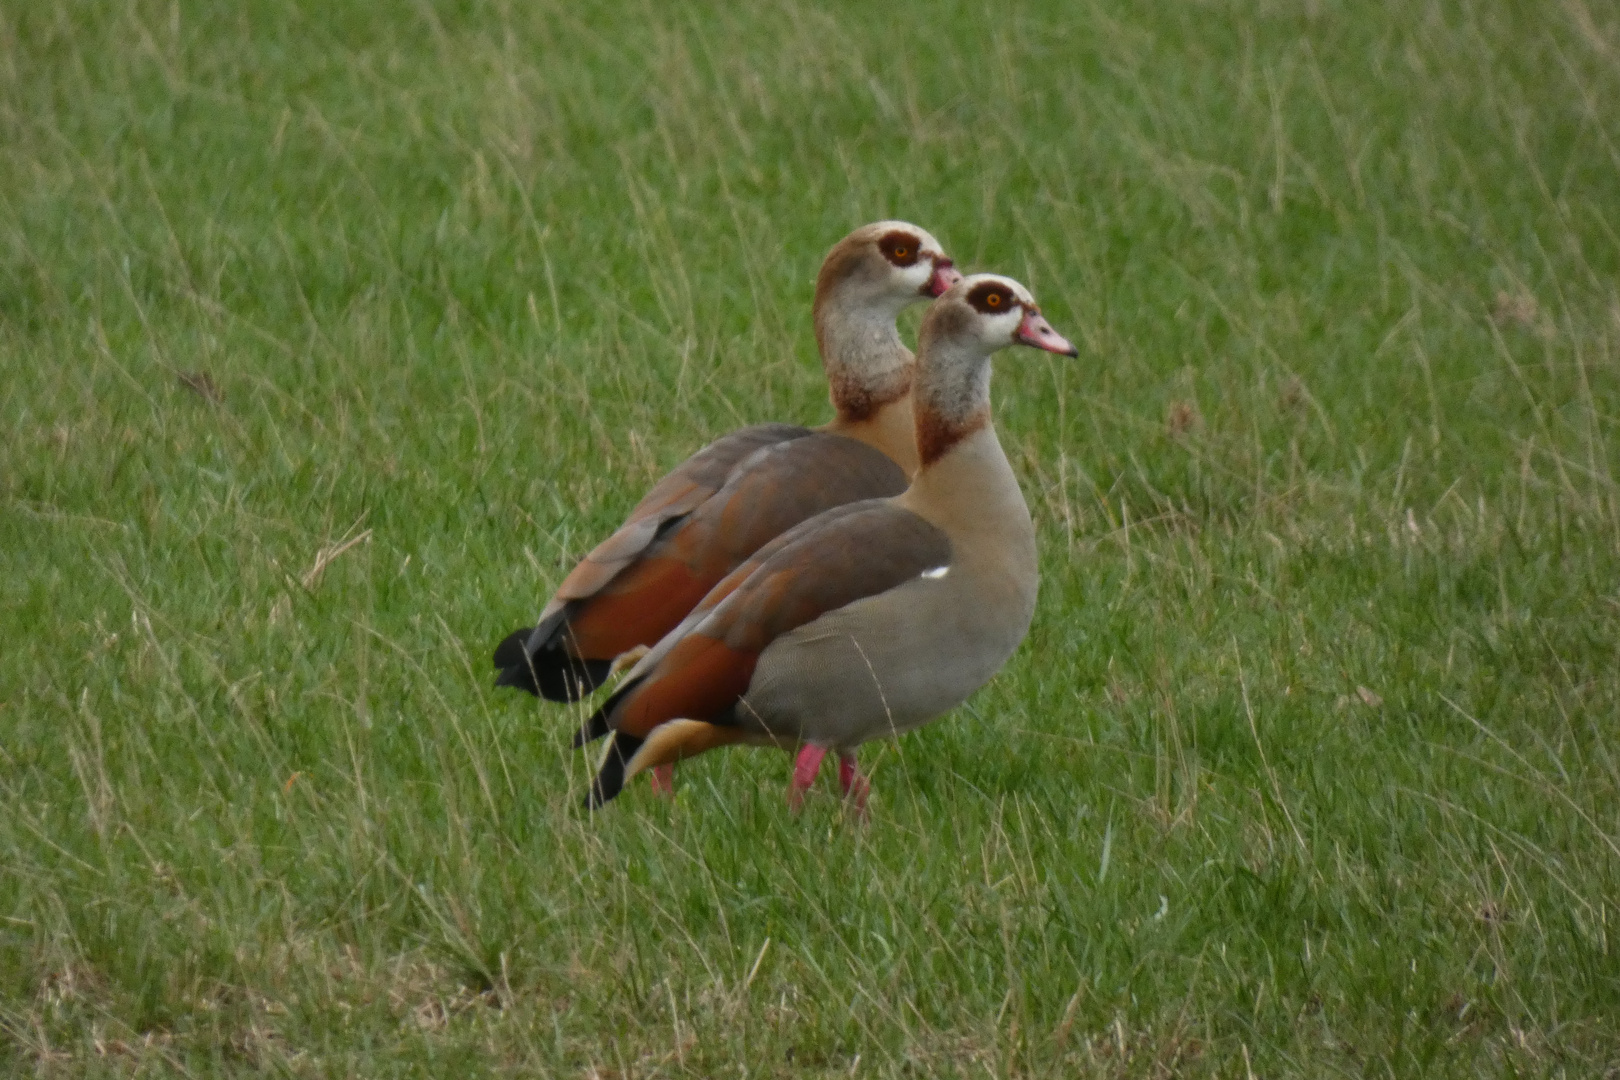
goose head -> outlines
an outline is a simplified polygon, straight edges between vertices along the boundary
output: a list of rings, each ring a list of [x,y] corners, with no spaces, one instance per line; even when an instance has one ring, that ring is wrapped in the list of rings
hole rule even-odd
[[[870,310],[891,320],[913,303],[943,295],[961,276],[937,239],[920,227],[903,221],[887,220],[859,227],[834,246],[826,258],[817,279],[817,308],[836,302],[841,308]]]
[[[1016,343],[1067,356],[1079,355],[1075,346],[1056,332],[1043,316],[1029,291],[1016,281],[998,274],[977,274],[956,283],[928,309],[919,330],[918,368],[913,390],[919,463],[925,468],[973,433],[990,426],[990,395],[991,355]]]
[[[1072,357],[1078,356],[1078,349],[1055,330],[1042,314],[1030,291],[1014,279],[994,274],[975,274],[955,283],[935,305],[939,312],[930,311],[929,320],[948,327],[951,337],[976,342],[986,354],[1017,344]]]

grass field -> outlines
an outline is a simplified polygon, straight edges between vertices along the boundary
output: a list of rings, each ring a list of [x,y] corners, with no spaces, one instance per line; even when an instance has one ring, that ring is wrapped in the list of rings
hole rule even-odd
[[[1320,2],[735,4],[61,2],[0,4],[0,1074],[52,1076],[1035,1077],[1620,1076],[1620,15],[1600,2]],[[925,225],[969,268],[1025,280],[1081,358],[1004,353],[995,386],[997,421],[1039,526],[1044,587],[1033,633],[1003,674],[964,708],[898,744],[866,748],[877,791],[865,829],[824,789],[799,819],[785,809],[786,756],[736,751],[684,766],[672,805],[640,787],[597,816],[579,810],[591,763],[567,748],[579,712],[492,690],[488,654],[663,470],[740,423],[828,417],[808,319],[811,282],[825,248],[855,224],[890,215]]]

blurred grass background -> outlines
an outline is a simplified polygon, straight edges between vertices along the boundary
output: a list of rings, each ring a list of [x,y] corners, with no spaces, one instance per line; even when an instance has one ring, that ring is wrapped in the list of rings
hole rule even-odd
[[[70,1],[0,8],[0,1064],[20,1076],[1598,1076],[1620,1070],[1620,761],[1620,498],[1614,442],[1620,417],[1620,18],[1608,4],[1250,2],[584,4]],[[1029,283],[1080,359],[1004,353],[995,387],[998,424],[1041,531],[1044,593],[1030,641],[971,706],[865,759],[878,785],[871,827],[855,827],[828,793],[797,820],[784,809],[785,757],[739,752],[684,766],[672,806],[638,790],[594,818],[577,810],[590,764],[566,748],[577,714],[492,691],[487,653],[666,468],[735,425],[828,416],[809,323],[810,287],[825,248],[858,223],[896,215],[928,227],[968,270],[997,269]]]

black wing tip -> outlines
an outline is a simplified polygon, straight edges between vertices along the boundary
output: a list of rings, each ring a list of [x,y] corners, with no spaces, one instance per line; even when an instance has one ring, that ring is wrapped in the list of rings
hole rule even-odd
[[[531,656],[520,656],[517,662],[503,667],[495,681],[496,687],[514,687],[549,701],[564,703],[576,702],[599,687],[607,680],[612,668],[612,660],[584,659],[571,656],[557,649],[544,649]]]
[[[503,669],[524,665],[526,660],[525,643],[534,631],[534,627],[525,627],[514,631],[501,640],[493,653],[493,664],[496,669]]]
[[[564,605],[534,626],[513,631],[500,641],[493,654],[494,665],[500,672],[494,685],[515,687],[550,701],[567,703],[576,701],[599,687],[611,672],[612,660],[579,658],[568,653],[568,618],[575,605]]]
[[[643,743],[644,739],[616,732],[610,742],[601,766],[592,784],[584,804],[587,810],[597,810],[619,795],[623,790],[628,762]]]

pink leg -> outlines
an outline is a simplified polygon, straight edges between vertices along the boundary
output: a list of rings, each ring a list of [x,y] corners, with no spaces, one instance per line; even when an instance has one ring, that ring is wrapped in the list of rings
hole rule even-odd
[[[673,798],[675,793],[673,779],[674,763],[667,763],[653,768],[649,775],[650,784],[654,792],[662,796]]]
[[[815,781],[827,751],[821,747],[805,744],[797,756],[789,793],[789,805],[795,812],[802,808],[805,795]]]
[[[866,804],[870,789],[869,780],[860,773],[855,756],[849,753],[840,753],[839,758],[839,775],[841,787],[846,798],[851,800],[858,816],[864,819],[866,812]]]

